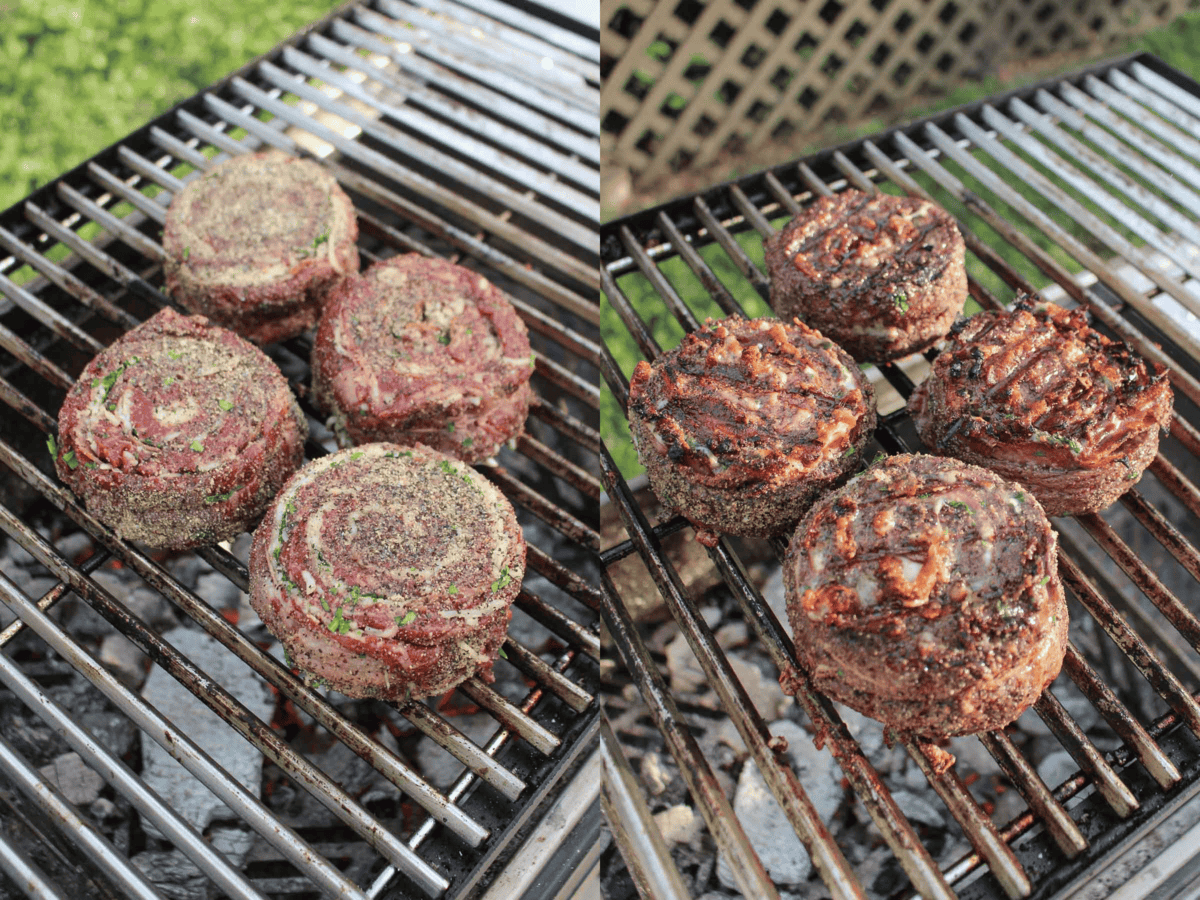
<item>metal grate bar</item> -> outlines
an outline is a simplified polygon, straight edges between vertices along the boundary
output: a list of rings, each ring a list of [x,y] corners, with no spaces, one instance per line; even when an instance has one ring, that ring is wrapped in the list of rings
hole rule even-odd
[[[505,643],[508,661],[515,667],[537,682],[577,712],[582,712],[590,705],[593,699],[591,695],[560,674],[542,659],[515,641],[508,639]]]
[[[166,260],[166,254],[161,245],[142,234],[125,221],[109,213],[100,206],[82,195],[64,182],[60,182],[57,191],[61,199],[75,209],[101,225],[107,230],[144,255],[161,264]]]
[[[519,708],[484,683],[477,677],[473,677],[459,686],[459,690],[493,715],[507,727],[544,755],[552,755],[561,743],[560,739],[527,715]]]
[[[31,900],[68,900],[65,896],[50,882],[40,868],[19,848],[0,835],[0,870],[6,873],[14,883],[18,885]]]
[[[560,611],[523,587],[516,601],[516,605],[524,612],[570,645],[577,647],[597,661],[600,656],[600,648],[599,637],[593,632],[583,628]]]
[[[663,212],[656,217],[656,223],[668,238],[671,246],[680,256],[699,279],[707,292],[727,315],[732,315],[741,311],[733,296],[695,249],[690,241],[684,238],[673,221]]]
[[[548,525],[576,542],[595,549],[599,548],[599,535],[594,529],[555,505],[535,490],[527,486],[500,466],[488,466],[483,471],[486,476],[503,490],[504,494],[516,503],[528,510]]]
[[[552,450],[543,443],[525,433],[517,439],[517,449],[523,454],[591,499],[598,501],[601,491],[600,483],[593,475]]]
[[[53,332],[80,349],[93,353],[103,350],[103,345],[81,330],[73,323],[23,288],[17,285],[5,276],[0,275],[0,290],[9,300],[44,324]]]
[[[94,163],[87,163],[88,175],[100,186],[134,206],[146,216],[155,220],[160,226],[166,221],[166,207],[135,188],[132,184],[142,180],[137,174],[130,178],[130,183],[120,180]]]
[[[74,379],[53,363],[28,345],[5,326],[0,325],[0,346],[45,379],[56,386],[65,390],[74,383]]]

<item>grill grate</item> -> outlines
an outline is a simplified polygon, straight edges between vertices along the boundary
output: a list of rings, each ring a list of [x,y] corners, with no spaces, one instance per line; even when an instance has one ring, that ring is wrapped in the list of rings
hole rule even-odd
[[[972,851],[942,871],[831,703],[797,671],[790,641],[727,539],[709,552],[729,592],[778,671],[797,674],[804,686],[797,699],[917,892],[926,897],[1051,896],[1196,786],[1200,761],[1195,651],[1200,649],[1200,621],[1179,594],[1196,595],[1197,548],[1169,519],[1183,510],[1198,514],[1196,432],[1200,346],[1196,204],[1200,87],[1145,54],[1008,94],[632,215],[602,228],[602,289],[608,301],[606,333],[630,336],[641,358],[652,359],[709,315],[764,315],[769,284],[763,268],[760,242],[813,198],[849,187],[925,196],[956,214],[968,245],[970,308],[999,308],[1018,291],[1050,286],[1043,295],[1088,307],[1098,325],[1170,369],[1177,402],[1170,435],[1142,483],[1109,512],[1060,523],[1060,571],[1076,602],[1072,623],[1088,618],[1112,640],[1163,703],[1167,714],[1149,718],[1129,708],[1127,694],[1101,675],[1101,663],[1072,642],[1063,670],[1123,745],[1103,754],[1049,689],[1035,705],[1035,711],[1080,770],[1060,786],[1043,784],[1031,762],[1004,731],[983,735],[981,742],[1026,801],[1028,811],[1001,827],[993,823],[938,747],[892,735],[925,776],[971,844]],[[609,577],[607,567],[633,553],[640,555],[752,758],[833,897],[863,897],[865,890],[783,755],[771,750],[769,733],[662,547],[662,539],[688,524],[679,518],[652,526],[608,452],[602,457],[602,480],[630,539],[602,552],[605,623],[713,838],[747,897],[779,897],[732,811],[672,694]],[[927,370],[926,357],[872,369],[882,412],[875,439],[888,454],[921,447],[902,405]],[[625,409],[632,362],[606,354],[601,371],[620,411]],[[671,895],[671,861],[661,855],[630,864],[638,872],[657,872],[665,894]],[[618,845],[653,847],[625,836]]]
[[[12,656],[0,655],[0,680],[228,896],[465,896],[516,852],[543,802],[563,789],[597,733],[598,593],[591,585],[597,533],[597,283],[599,154],[594,122],[598,105],[598,36],[489,0],[349,3],[223,81],[187,101],[0,215],[0,399],[16,412],[0,439],[10,499],[30,495],[33,505],[0,507],[0,530],[31,554],[57,584],[41,597],[28,597],[7,574],[0,574],[0,598],[19,618],[0,635],[0,647],[19,639],[71,663],[143,736],[158,743],[268,843],[282,865],[260,880],[237,870],[56,704]],[[322,160],[356,201],[366,263],[403,251],[459,258],[507,291],[532,334],[536,398],[526,435],[483,471],[514,503],[529,543],[528,577],[515,606],[535,637],[506,640],[508,678],[492,687],[474,678],[459,691],[494,723],[487,740],[470,739],[446,716],[426,703],[378,704],[388,714],[438,743],[465,768],[447,790],[438,790],[327,697],[308,686],[172,574],[161,557],[117,540],[59,486],[41,448],[73,377],[93,354],[169,301],[162,293],[160,229],[171,195],[220,160],[266,145]],[[308,791],[342,824],[334,839],[371,848],[370,884],[357,883],[196,746],[187,730],[118,681],[51,614],[51,608],[72,592],[216,713],[295,785]],[[415,812],[402,837],[132,612],[92,575],[110,562],[131,570],[285,699],[397,787]],[[127,855],[65,804],[21,754],[0,738],[0,770],[124,896],[158,896]],[[32,517],[58,510],[93,539],[96,551],[79,565],[34,527]],[[305,395],[310,339],[299,338],[269,349],[296,388],[315,435],[326,434]],[[60,892],[17,845],[0,844],[0,868],[54,897]],[[230,550],[216,545],[195,555],[245,592],[247,568]],[[586,807],[595,796],[577,790],[565,797]],[[327,452],[315,437],[306,448],[310,458]]]

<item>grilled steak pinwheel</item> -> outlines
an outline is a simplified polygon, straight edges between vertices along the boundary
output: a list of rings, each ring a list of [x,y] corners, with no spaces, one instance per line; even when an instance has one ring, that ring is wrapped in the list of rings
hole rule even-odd
[[[1068,311],[1049,303],[1034,306],[1030,297],[1023,297],[1009,311],[980,313],[963,322],[933,366],[929,378],[912,394],[909,405],[924,444],[933,452],[952,456],[986,467],[1031,489],[1049,515],[1079,514],[1104,509],[1136,482],[1157,453],[1159,428],[1168,428],[1174,402],[1164,367],[1146,363],[1122,343],[1115,343],[1089,327],[1082,310]]]

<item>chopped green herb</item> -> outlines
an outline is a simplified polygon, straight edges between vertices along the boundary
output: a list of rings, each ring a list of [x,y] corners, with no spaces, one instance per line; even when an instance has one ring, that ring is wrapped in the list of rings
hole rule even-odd
[[[887,458],[887,454],[881,451],[876,454],[870,465],[874,465]]]
[[[469,327],[466,328],[466,333],[468,336],[473,335],[473,329]]]
[[[194,439],[190,445],[190,449],[196,452],[203,452],[204,448],[203,444],[201,443],[199,439]]]
[[[312,247],[315,249],[329,240],[330,236],[330,228],[327,226],[324,231],[315,238],[312,243]]]
[[[857,449],[853,446],[848,447],[846,451],[842,454],[842,458],[845,458],[855,453]]]
[[[530,367],[535,369],[536,365],[536,354],[531,353],[530,358]]]
[[[174,376],[166,376],[163,381],[163,386],[168,387],[175,382]]]
[[[321,605],[326,612],[330,612],[331,608],[326,599],[323,596],[319,601]]]
[[[494,581],[491,586],[491,591],[495,593],[508,586],[512,580],[508,567],[506,566],[501,569],[501,577]]]
[[[85,463],[85,467],[89,469],[95,469],[99,468],[98,463],[91,461]]]
[[[829,350],[833,348],[833,343],[830,341],[824,341],[818,345],[818,349]]]
[[[467,437],[462,442],[462,446],[465,448],[469,448],[473,443],[473,438]]]
[[[1036,452],[1035,450],[1035,456],[1041,457],[1045,457],[1046,456],[1045,452],[1041,450],[1037,450]]]
[[[1039,581],[1039,585],[1042,586],[1046,585],[1050,579],[1050,575],[1046,574]]]
[[[231,401],[224,399],[220,399],[218,402],[218,406],[224,411],[228,411],[232,410],[234,405]]]
[[[350,456],[351,461],[356,461],[364,455],[363,451],[353,451]]]
[[[1025,500],[1025,494],[1022,492],[1016,492],[1015,498],[1019,503],[1023,503]]]
[[[452,596],[457,596],[459,592],[457,585],[452,583],[447,589],[448,594]]]
[[[931,497],[933,495],[930,493],[923,493],[919,495],[918,494],[918,499],[927,499]]]
[[[456,471],[453,465],[449,461],[443,460],[438,463],[442,471],[447,474],[454,474]]]
[[[91,385],[94,388],[98,387],[102,388],[101,400],[103,401],[107,399],[109,393],[122,372],[130,366],[138,362],[139,358],[133,357],[116,369],[101,378],[94,378]]]
[[[328,625],[328,629],[332,632],[338,634],[347,634],[351,628],[351,623],[343,619],[341,606],[336,611],[332,620]]]
[[[186,261],[190,258],[190,246],[185,246],[183,254],[183,259]]]
[[[46,444],[52,458],[57,458],[57,447],[54,435],[49,433]]]
[[[893,296],[892,301],[902,314],[906,313],[909,310],[910,306],[905,292],[899,292]]]
[[[841,667],[837,671],[837,675],[840,679],[844,677],[844,671]]]
[[[167,355],[170,359],[175,360],[181,359],[183,355],[182,351],[174,350],[169,350]]]
[[[973,510],[967,503],[960,501],[953,500],[951,501],[947,501],[947,505],[953,508],[963,510],[972,515],[975,514]]]
[[[448,432],[453,433],[455,430],[455,425],[452,421],[451,423],[448,423],[447,428]]]
[[[110,411],[115,411],[117,407],[118,406],[114,403],[109,403],[106,408]]]
[[[405,626],[413,622],[417,617],[417,612],[409,610],[402,618],[397,619],[398,625]]]
[[[996,605],[997,611],[1003,618],[1012,618],[1019,615],[1019,609],[1011,605],[1006,600],[1002,599],[997,601]]]
[[[79,463],[73,451],[67,450],[62,457],[63,460],[71,470],[78,469]]]
[[[357,316],[352,316],[351,315],[350,320],[353,325],[357,325],[359,324],[359,320]]]
[[[243,489],[245,485],[238,485],[224,493],[205,497],[205,504],[213,504],[226,501],[232,497],[237,492]]]
[[[500,657],[506,660],[508,659],[507,654],[502,646],[498,651]]]
[[[449,329],[438,336],[438,342],[444,345],[449,345],[451,341]]]

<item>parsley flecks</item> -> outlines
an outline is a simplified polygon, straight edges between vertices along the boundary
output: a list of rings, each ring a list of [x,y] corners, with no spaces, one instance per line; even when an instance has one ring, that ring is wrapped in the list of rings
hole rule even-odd
[[[397,618],[397,623],[401,626],[405,626],[416,620],[417,612],[409,610],[402,618]]]
[[[931,497],[933,495],[930,493],[923,493],[919,495],[918,494],[918,499],[927,499]]]
[[[327,226],[324,231],[315,238],[312,243],[312,247],[315,249],[328,241],[330,237],[330,228]]]
[[[500,657],[506,660],[509,659],[503,647],[499,647],[498,652]]]
[[[455,430],[455,423],[452,422],[448,423],[447,428],[448,432],[453,433]]]
[[[1048,583],[1050,579],[1050,575],[1048,574],[1042,577],[1039,581],[1039,586],[1044,586]]]
[[[71,470],[78,469],[79,463],[73,451],[67,450],[62,457],[63,460]]]
[[[449,345],[451,342],[451,337],[448,330],[438,336],[438,342],[444,345]]]
[[[48,434],[46,444],[52,458],[56,459],[58,451],[55,438],[53,434]]]
[[[469,448],[473,443],[473,438],[467,437],[462,442],[462,446],[465,448]]]
[[[876,454],[870,465],[874,465],[887,458],[887,454],[881,451]]]
[[[332,632],[338,634],[347,634],[351,628],[351,623],[346,621],[342,615],[342,606],[335,611],[334,617],[327,627]]]
[[[94,378],[91,385],[93,388],[100,387],[102,388],[101,402],[107,400],[108,395],[121,373],[131,366],[139,361],[138,357],[133,357],[111,372],[102,377]]]
[[[204,448],[203,444],[201,443],[199,439],[194,439],[190,445],[190,449],[196,452],[203,452]]]
[[[183,259],[186,261],[190,258],[190,246],[185,246],[183,253]]]
[[[530,368],[536,368],[536,354],[531,353],[530,358]]]
[[[227,492],[220,494],[205,496],[205,504],[214,504],[219,502],[223,502],[231,498],[237,492],[243,489],[245,485],[237,485]]]
[[[163,386],[168,387],[172,385],[176,379],[172,376],[166,376],[163,381]]]
[[[1041,450],[1037,450],[1036,452],[1035,450],[1035,456],[1040,457],[1044,457],[1046,456],[1045,452]]]
[[[456,584],[453,583],[448,586],[447,590],[448,594],[452,596],[456,596],[459,594],[459,590]]]
[[[848,447],[846,451],[842,455],[843,459],[844,458],[848,457],[856,452],[856,448],[852,445],[853,446]]]
[[[98,463],[91,461],[85,463],[85,467],[89,469],[96,469],[99,467]]]
[[[1025,496],[1024,492],[1016,492],[1015,499],[1022,504],[1025,500]]]
[[[218,405],[222,410],[227,412],[233,409],[234,404],[230,401],[225,399],[218,400]]]
[[[969,514],[974,515],[974,510],[966,503],[962,501],[953,500],[947,501],[947,505],[953,508],[964,510]]]
[[[170,359],[175,360],[181,359],[183,355],[182,351],[174,350],[169,350],[167,355]]]
[[[1016,616],[1019,614],[1019,610],[1012,606],[1005,600],[1002,599],[997,601],[996,605],[997,611],[1003,618],[1011,618]]]
[[[499,591],[508,586],[512,580],[508,566],[502,568],[500,577],[491,584],[491,591],[494,593]]]
[[[364,455],[362,451],[353,451],[350,456],[351,461],[356,461]]]
[[[901,314],[905,313],[909,310],[910,306],[905,292],[898,292],[891,298],[894,305],[900,310]]]
[[[442,471],[447,474],[454,474],[456,471],[453,465],[449,461],[443,460],[438,463]]]

